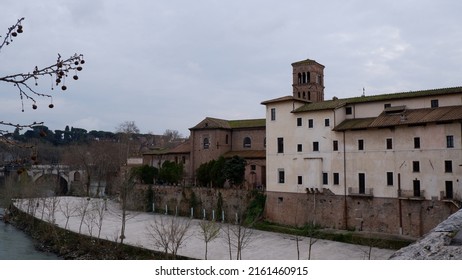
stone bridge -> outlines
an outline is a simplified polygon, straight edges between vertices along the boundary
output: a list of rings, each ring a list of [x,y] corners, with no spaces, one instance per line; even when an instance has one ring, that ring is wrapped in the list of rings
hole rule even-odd
[[[63,195],[69,193],[73,182],[80,182],[83,174],[83,170],[70,170],[69,166],[65,165],[58,165],[34,165],[30,168],[26,170],[29,177],[35,184],[46,184],[51,185],[54,181],[56,184],[58,194]]]

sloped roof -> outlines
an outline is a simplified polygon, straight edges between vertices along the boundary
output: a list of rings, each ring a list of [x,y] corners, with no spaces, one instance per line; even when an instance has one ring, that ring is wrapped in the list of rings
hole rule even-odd
[[[316,64],[320,65],[324,67],[325,66],[319,63],[314,60],[309,59],[305,59],[307,60],[304,60],[292,63],[291,65],[294,66],[301,64]]]
[[[226,120],[208,117],[207,117],[194,127],[190,128],[190,130],[211,129],[229,129],[248,128],[261,127],[265,127],[266,123],[266,119],[255,119],[233,120]]]
[[[299,102],[308,103],[312,101],[310,101],[299,98],[296,98],[292,96],[284,96],[282,97],[281,97],[264,101],[260,103],[263,105],[274,103],[289,101],[301,101]]]
[[[393,113],[391,114],[386,111],[382,112],[378,117],[372,118],[350,119],[344,121],[333,129],[337,131],[373,128],[389,127],[403,125],[416,125],[430,123],[457,121],[462,121],[462,105],[457,106],[452,106],[433,108],[410,109],[404,110],[400,113]]]
[[[187,140],[173,148],[161,148],[153,150],[147,151],[149,152],[144,152],[143,155],[157,155],[176,154],[183,154],[190,153],[191,149],[189,140]]]
[[[366,96],[347,98],[328,100],[325,101],[306,104],[298,108],[293,111],[294,113],[312,111],[320,110],[333,109],[351,104],[364,103],[370,102],[385,101],[389,101],[399,99],[405,99],[419,97],[444,95],[447,94],[462,93],[462,87],[454,87],[450,88],[430,89],[428,90],[414,91],[394,93]]]
[[[264,150],[243,150],[239,151],[230,151],[224,154],[223,157],[228,158],[230,158],[234,156],[238,156],[243,158],[246,159],[262,159],[266,158],[266,151]]]

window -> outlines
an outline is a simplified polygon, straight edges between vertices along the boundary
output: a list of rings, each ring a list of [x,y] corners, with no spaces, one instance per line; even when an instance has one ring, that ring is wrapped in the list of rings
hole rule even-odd
[[[363,139],[359,139],[358,142],[358,150],[364,150],[364,140]]]
[[[450,173],[454,172],[452,170],[452,161],[450,160],[446,160],[445,163],[445,171],[446,173]]]
[[[313,123],[313,119],[309,119],[308,122],[308,126],[309,128],[313,128],[314,127]]]
[[[284,139],[282,138],[277,138],[277,148],[278,153],[284,153]]]
[[[243,140],[243,147],[246,148],[251,148],[251,138],[249,137],[245,137]]]
[[[361,194],[365,194],[365,173],[358,173],[359,192]]]
[[[303,182],[302,177],[303,176],[299,176],[298,175],[297,180],[298,185],[302,185]]]
[[[421,196],[420,185],[420,180],[417,180],[417,179],[413,181],[413,196],[415,197],[419,197]]]
[[[323,184],[326,185],[328,184],[328,173],[322,173],[323,180]]]
[[[271,119],[272,121],[276,120],[276,109],[275,108],[271,108]]]
[[[453,199],[453,182],[451,181],[445,181],[445,198],[448,199]]]
[[[416,149],[420,149],[420,137],[414,137],[414,148]]]
[[[345,110],[346,115],[351,115],[352,113],[352,107],[346,107]]]
[[[418,161],[413,161],[412,164],[413,172],[420,172],[420,162]]]
[[[251,166],[251,171],[256,171],[256,165],[251,165],[250,168]]]
[[[280,183],[284,183],[285,181],[285,174],[284,169],[279,169],[278,172],[278,182]]]
[[[337,140],[333,140],[333,151],[338,151],[338,141]]]
[[[319,151],[319,142],[313,142],[313,151]]]
[[[230,135],[226,134],[225,139],[225,144],[229,144],[229,136]]]
[[[389,103],[385,104],[384,105],[384,109],[392,107],[391,106],[391,104]]]
[[[186,157],[184,156],[182,156],[182,163],[185,164],[186,162]]]
[[[302,152],[302,144],[297,144],[297,152]]]
[[[393,172],[388,172],[386,173],[387,177],[387,185],[389,186],[393,186]]]
[[[330,126],[330,119],[325,119],[325,126],[328,127]]]
[[[297,126],[300,126],[298,127],[302,126],[302,118],[297,118]]]
[[[431,100],[431,108],[438,108],[439,107],[439,103],[438,99],[434,99],[436,100]]]
[[[448,148],[454,148],[454,137],[452,135],[448,135],[447,137],[446,135],[447,147]]]
[[[387,138],[386,141],[386,149],[387,149],[389,150],[393,148],[393,145],[392,138]]]
[[[333,173],[333,184],[335,185],[339,185],[339,173]]]
[[[210,144],[209,140],[210,139],[206,137],[205,139],[204,137],[203,144],[203,149],[209,149]]]

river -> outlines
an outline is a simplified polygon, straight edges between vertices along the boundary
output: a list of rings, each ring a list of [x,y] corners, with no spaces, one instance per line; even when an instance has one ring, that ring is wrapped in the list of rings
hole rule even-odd
[[[59,258],[57,255],[50,253],[40,251],[35,248],[33,239],[23,232],[19,230],[10,224],[6,224],[0,220],[0,260],[58,260]],[[3,215],[4,210],[0,207],[0,215]]]

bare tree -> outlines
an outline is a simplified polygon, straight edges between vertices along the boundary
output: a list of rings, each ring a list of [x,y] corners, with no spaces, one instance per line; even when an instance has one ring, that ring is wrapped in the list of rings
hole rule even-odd
[[[68,227],[69,220],[72,216],[73,217],[77,210],[72,204],[72,200],[68,199],[66,199],[63,201],[62,199],[59,205],[59,210],[63,215],[66,219],[65,228],[66,230]]]
[[[83,69],[82,65],[86,62],[81,54],[75,54],[64,60],[59,53],[56,63],[43,67],[35,66],[31,71],[0,76],[0,82],[5,82],[13,85],[17,89],[22,105],[22,111],[24,111],[24,99],[28,100],[32,102],[32,109],[37,109],[37,103],[35,98],[40,97],[49,98],[50,100],[49,108],[53,108],[52,95],[40,92],[34,89],[33,86],[38,86],[38,82],[40,78],[47,76],[54,78],[51,88],[53,90],[55,86],[60,86],[63,91],[67,89],[65,81],[68,76],[74,74],[72,77],[74,81],[79,79],[77,73]],[[0,38],[0,51],[6,46],[10,45],[24,30],[23,25],[24,18],[19,18],[15,24],[8,28],[8,30],[2,42]]]
[[[216,239],[219,235],[221,227],[215,220],[211,221],[207,220],[202,220],[199,224],[199,230],[200,228],[199,236],[204,240],[205,246],[205,255],[204,257],[206,261],[208,257],[208,243]]]
[[[88,211],[88,207],[90,203],[90,199],[89,197],[87,198],[81,198],[78,204],[77,206],[76,204],[76,210],[79,215],[80,219],[79,231],[79,235],[81,233],[81,229],[85,219],[85,217]]]
[[[191,224],[191,220],[187,218],[182,218],[175,216],[161,216],[157,215],[154,221],[150,223],[147,227],[147,236],[152,240],[155,247],[163,250],[167,259],[169,252],[173,258],[177,258],[178,250],[181,248],[185,241],[189,236],[187,235]]]
[[[228,244],[230,259],[232,259],[232,249],[235,249],[236,253],[236,259],[241,261],[242,257],[242,250],[249,246],[253,239],[254,230],[250,228],[252,227],[253,222],[246,224],[244,218],[243,220],[243,215],[236,215],[236,221],[234,225],[229,223],[224,227],[222,227],[222,231],[225,233],[225,237]]]

